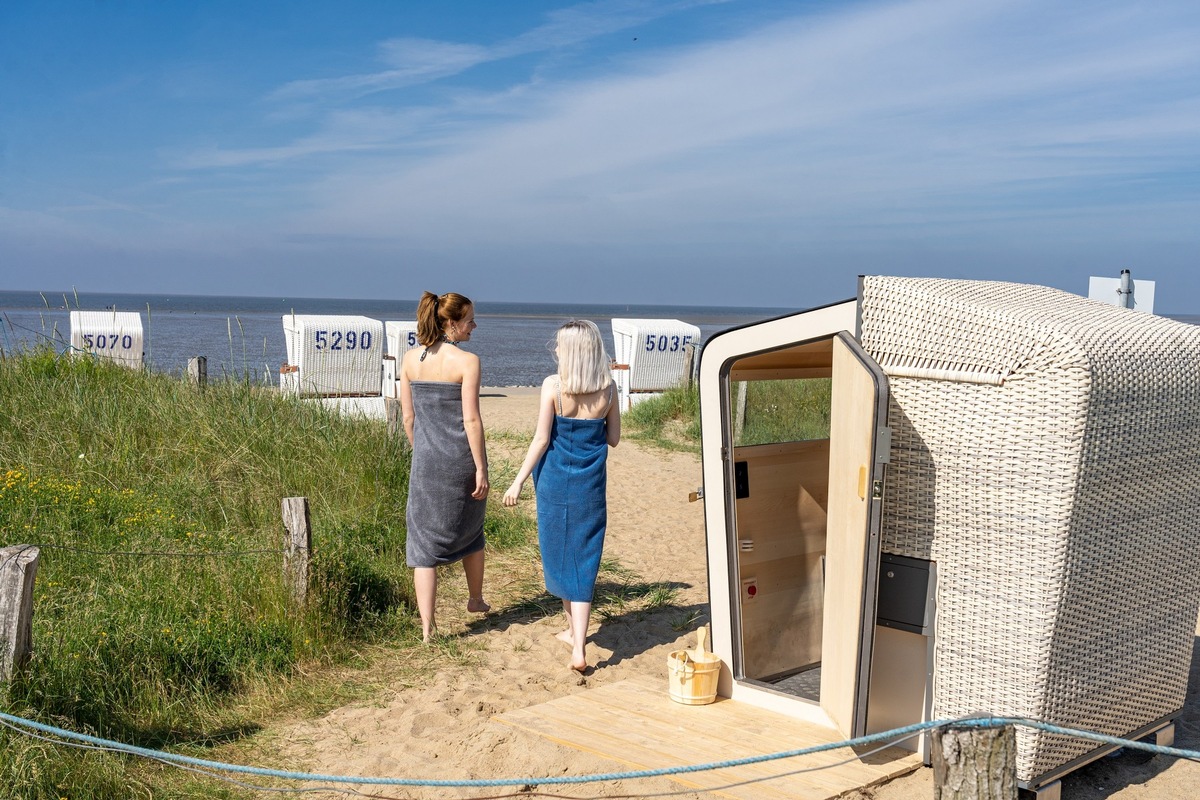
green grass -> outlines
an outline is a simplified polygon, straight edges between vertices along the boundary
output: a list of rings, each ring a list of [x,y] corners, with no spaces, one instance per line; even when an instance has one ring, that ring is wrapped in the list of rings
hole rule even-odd
[[[184,380],[41,351],[0,359],[0,546],[41,545],[35,590],[32,659],[11,683],[0,687],[0,709],[12,714],[133,744],[196,753],[255,731],[262,717],[308,691],[297,676],[361,665],[361,652],[379,641],[416,641],[410,572],[404,565],[404,514],[409,466],[408,451],[377,422],[350,420],[246,382],[217,382],[202,393]],[[63,748],[0,729],[0,798],[227,796],[221,788],[206,790],[122,756]],[[299,606],[290,599],[283,580],[281,498],[309,497],[314,541],[309,603]],[[488,514],[491,547],[526,547],[532,525],[513,514]],[[306,701],[319,706],[339,691],[333,688]]]
[[[641,401],[622,416],[622,435],[631,439],[650,443],[665,449],[699,453],[700,439],[699,400],[698,389],[694,386],[668,389],[660,395]]]
[[[738,446],[829,438],[830,380],[826,378],[809,379],[752,381],[746,383],[745,414],[740,436],[734,443]],[[693,387],[672,389],[640,402],[622,416],[623,433],[631,439],[647,442],[665,449],[699,453],[700,429],[698,388]],[[736,413],[736,399],[740,383],[731,386],[731,415]],[[737,429],[731,419],[731,429]]]
[[[809,379],[747,381],[745,413],[741,435],[734,443],[739,446],[829,438],[831,382],[827,377]],[[736,398],[739,385],[735,383],[730,395]],[[731,403],[732,413],[736,415],[736,400]]]

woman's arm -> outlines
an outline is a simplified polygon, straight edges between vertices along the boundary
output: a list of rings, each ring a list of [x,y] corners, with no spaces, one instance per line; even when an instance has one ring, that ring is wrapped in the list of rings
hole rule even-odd
[[[410,360],[407,353],[401,363],[401,372],[399,380],[399,397],[401,405],[403,426],[411,448],[413,442],[413,429],[414,413],[410,380],[407,367]]]
[[[512,507],[516,505],[525,481],[530,475],[548,446],[555,409],[554,375],[544,380],[539,401],[539,411],[536,429],[525,459],[514,481],[503,497],[503,505]]]
[[[606,418],[606,438],[609,446],[616,447],[620,441],[621,433],[621,419],[618,399],[614,396],[610,403],[609,409]],[[610,392],[616,393],[615,383],[610,384]]]
[[[488,470],[484,432],[480,411],[480,364],[477,356],[471,355],[464,365],[462,387],[462,406],[464,426],[476,470],[476,486],[471,496],[476,499],[486,498],[489,489]]]

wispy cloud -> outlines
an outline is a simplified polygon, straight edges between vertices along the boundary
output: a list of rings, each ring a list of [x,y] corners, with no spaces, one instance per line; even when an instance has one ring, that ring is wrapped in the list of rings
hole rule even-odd
[[[310,100],[315,99],[342,100],[360,97],[373,93],[420,84],[459,74],[476,66],[519,56],[562,48],[634,26],[691,7],[729,1],[725,0],[678,0],[666,3],[648,3],[635,0],[600,0],[549,12],[545,23],[515,37],[485,45],[459,43],[417,38],[401,37],[385,41],[378,47],[378,59],[385,68],[374,72],[330,78],[296,80],[285,85],[271,94],[271,99],[278,101]]]
[[[406,38],[387,41],[380,46],[380,60],[389,66],[382,71],[331,78],[298,80],[287,84],[271,94],[271,99],[281,101],[327,97],[342,99],[418,84],[457,74],[467,69],[495,58],[486,47],[421,39]]]
[[[1123,6],[1093,6],[1082,20],[1032,4],[924,0],[795,19],[743,37],[640,63],[640,70],[607,80],[541,85],[525,102],[537,113],[480,126],[423,158],[384,158],[330,174],[313,188],[314,211],[303,225],[432,241],[442,237],[488,241],[593,241],[612,236],[709,239],[768,228],[785,241],[814,235],[861,236],[866,229],[895,230],[895,220],[924,220],[922,230],[966,219],[1035,217],[1048,206],[1109,204],[1126,183],[1200,156],[1197,98],[1200,52],[1193,46],[1195,28],[1136,26]],[[436,139],[437,130],[414,134]]]

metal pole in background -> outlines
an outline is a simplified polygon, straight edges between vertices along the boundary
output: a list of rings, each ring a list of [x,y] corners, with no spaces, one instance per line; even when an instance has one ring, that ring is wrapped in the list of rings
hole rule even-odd
[[[1118,289],[1119,301],[1118,305],[1125,308],[1134,308],[1133,285],[1131,277],[1130,270],[1126,269],[1121,271],[1120,278],[1120,286]]]

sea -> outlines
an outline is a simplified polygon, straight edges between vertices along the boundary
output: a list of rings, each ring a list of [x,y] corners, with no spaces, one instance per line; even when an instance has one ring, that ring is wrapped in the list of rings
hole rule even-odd
[[[154,371],[182,375],[192,357],[206,356],[209,379],[233,378],[278,385],[279,367],[287,361],[282,316],[294,314],[359,315],[382,321],[415,320],[416,300],[302,298],[62,292],[0,291],[0,351],[13,354],[43,343],[64,351],[70,343],[70,310],[140,312],[143,326],[145,363]],[[559,325],[570,319],[591,319],[599,327],[613,355],[612,318],[677,319],[699,327],[702,346],[715,332],[793,313],[820,303],[796,307],[754,307],[490,302],[476,298],[475,310],[478,327],[465,347],[481,357],[482,385],[490,387],[536,386],[555,369],[550,344]],[[1200,315],[1167,315],[1184,322],[1200,325]]]
[[[278,384],[279,368],[287,360],[282,317],[290,314],[359,315],[381,321],[415,321],[417,300],[387,300],[54,292],[0,291],[0,350],[11,354],[46,342],[62,352],[70,345],[70,310],[139,312],[142,318],[145,362],[155,372],[182,374],[191,358],[205,356],[209,380],[228,378]],[[702,343],[721,330],[792,313],[798,308],[488,302],[474,297],[477,328],[464,348],[479,354],[484,387],[537,386],[555,367],[549,345],[559,325],[570,319],[590,319],[598,325],[613,355],[612,318],[677,319],[699,327]]]

